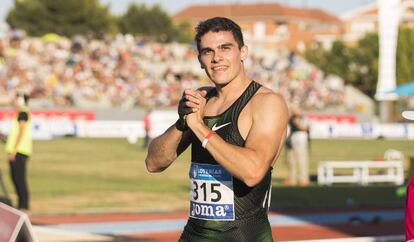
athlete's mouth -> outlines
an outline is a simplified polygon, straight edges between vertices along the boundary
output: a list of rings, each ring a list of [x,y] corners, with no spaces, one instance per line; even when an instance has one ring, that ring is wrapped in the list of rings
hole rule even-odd
[[[212,67],[212,70],[215,71],[223,71],[227,70],[228,67],[226,66],[216,66]]]

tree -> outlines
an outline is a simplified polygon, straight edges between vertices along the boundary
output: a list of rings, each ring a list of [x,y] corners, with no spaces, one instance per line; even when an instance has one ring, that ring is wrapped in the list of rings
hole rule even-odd
[[[379,45],[378,34],[374,33],[369,33],[362,38],[358,42],[357,47],[352,49],[352,67],[353,78],[351,83],[365,93],[372,97],[375,95],[378,77],[379,51]]]
[[[412,67],[414,62],[414,30],[410,28],[400,28],[399,31],[398,40],[397,59],[396,64],[397,80],[398,84],[402,84],[408,82],[414,81],[414,68]]]
[[[347,82],[351,83],[365,93],[372,97],[375,95],[378,77],[379,59],[379,38],[377,33],[369,33],[359,40],[356,47],[348,49],[340,43],[335,42],[331,50],[325,51],[321,48],[312,49],[305,51],[305,58],[310,62],[314,64],[328,74],[336,74],[343,78]],[[414,36],[414,29],[401,27],[399,30],[397,46],[396,69],[396,74],[397,84],[402,84],[414,80],[414,68],[411,67],[414,62]]]
[[[69,37],[78,34],[85,34],[91,32],[100,35],[104,33],[116,31],[116,27],[114,19],[110,14],[107,6],[101,6],[98,0],[69,1],[65,0],[15,0],[13,9],[8,14],[6,20],[11,27],[25,30],[29,35],[36,36],[40,36],[47,33],[52,32]]]
[[[352,48],[346,46],[344,42],[340,41],[335,41],[329,51],[326,51],[321,48],[307,50],[305,53],[305,58],[310,62],[314,64],[327,74],[334,74],[339,76],[344,79],[345,82],[353,85],[368,95],[373,97],[375,93],[378,74],[378,59],[379,53],[378,34],[368,34],[359,40],[356,47]]]
[[[326,62],[324,66],[325,71],[330,74],[334,74],[343,78],[347,82],[351,81],[352,77],[349,70],[350,64],[352,51],[347,47],[343,41],[335,41],[332,46],[330,51],[325,53],[326,57]]]
[[[167,13],[163,11],[159,4],[152,7],[148,7],[144,4],[136,5],[138,4],[130,4],[128,8],[126,13],[119,18],[118,22],[119,28],[122,33],[138,34],[153,37],[156,41],[167,42],[174,40],[182,42],[190,41],[186,33],[190,32],[185,28],[189,28],[189,25],[185,23],[181,23],[176,26],[174,26],[171,19]]]
[[[311,63],[323,70],[325,69],[322,67],[326,66],[327,61],[326,60],[326,55],[325,51],[322,46],[323,45],[317,45],[316,47],[312,48],[307,48],[304,54],[306,59]]]
[[[181,21],[174,25],[174,40],[177,40],[178,42],[187,43],[191,43],[194,41],[193,38],[191,28],[191,24],[187,21]]]

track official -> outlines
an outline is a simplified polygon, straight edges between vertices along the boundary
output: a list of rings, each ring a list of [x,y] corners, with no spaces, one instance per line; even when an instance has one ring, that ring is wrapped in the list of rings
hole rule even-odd
[[[6,151],[8,156],[8,160],[10,168],[10,172],[13,184],[18,197],[18,209],[23,210],[29,210],[29,191],[27,183],[27,162],[32,152],[32,137],[31,130],[32,128],[30,114],[29,110],[27,106],[28,102],[28,96],[22,94],[18,94],[13,101],[13,105],[16,111],[16,115],[13,119],[12,126],[7,139],[6,146]]]

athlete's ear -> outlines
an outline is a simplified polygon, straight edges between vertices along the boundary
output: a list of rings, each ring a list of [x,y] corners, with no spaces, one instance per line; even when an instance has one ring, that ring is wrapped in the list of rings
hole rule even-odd
[[[242,62],[246,60],[248,55],[248,48],[245,44],[244,46],[242,46],[240,50],[241,54],[241,60]]]

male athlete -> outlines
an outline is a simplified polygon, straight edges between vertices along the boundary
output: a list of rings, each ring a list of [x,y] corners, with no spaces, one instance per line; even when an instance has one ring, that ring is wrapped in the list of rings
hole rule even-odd
[[[198,50],[198,58],[201,66],[214,84],[215,88],[201,88],[197,90],[185,89],[178,108],[179,120],[164,133],[151,142],[146,160],[147,169],[151,172],[162,172],[192,143],[191,167],[189,172],[190,184],[190,208],[188,221],[179,241],[273,241],[270,224],[266,215],[270,200],[272,166],[285,140],[288,116],[287,107],[282,97],[247,77],[243,66],[249,50],[244,44],[241,28],[230,19],[217,17],[202,22],[197,26],[195,38]]]

